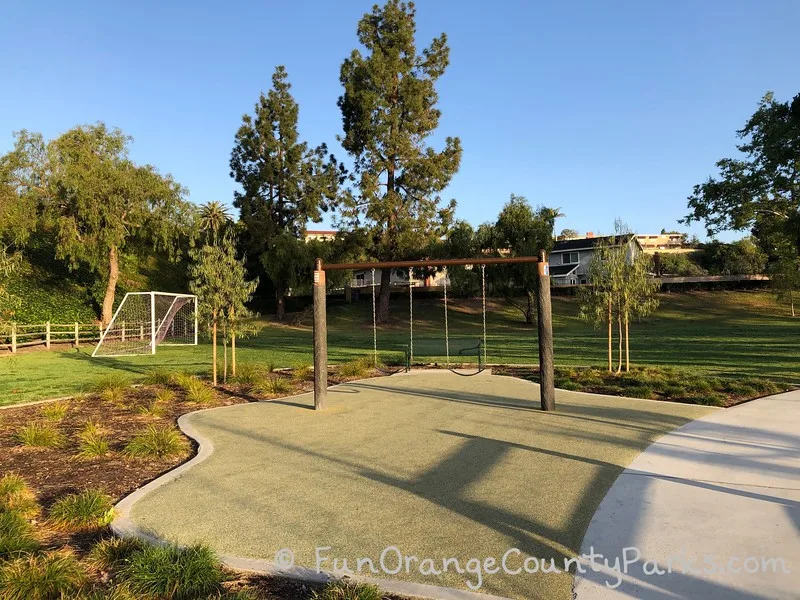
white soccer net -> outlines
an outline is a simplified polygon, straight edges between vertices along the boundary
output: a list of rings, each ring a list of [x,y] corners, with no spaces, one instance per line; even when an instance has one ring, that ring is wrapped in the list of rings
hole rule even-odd
[[[157,347],[161,345],[197,345],[197,298],[193,295],[156,292],[140,292],[138,293],[127,293],[118,307],[110,323],[105,330],[92,356],[118,356],[144,354],[155,354]]]

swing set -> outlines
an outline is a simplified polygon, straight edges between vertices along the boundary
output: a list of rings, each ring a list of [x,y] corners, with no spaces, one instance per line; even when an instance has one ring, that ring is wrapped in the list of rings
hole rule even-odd
[[[327,396],[327,333],[325,272],[329,270],[371,270],[373,333],[373,357],[374,367],[386,375],[411,370],[414,359],[413,293],[412,276],[414,268],[444,267],[444,333],[446,368],[459,376],[474,376],[484,371],[487,363],[486,290],[485,265],[538,263],[537,298],[538,316],[538,330],[541,403],[542,410],[554,410],[554,385],[552,331],[552,316],[550,294],[549,267],[545,251],[541,249],[539,256],[457,259],[355,263],[324,264],[322,259],[316,258],[313,283],[314,319],[314,394],[315,410],[324,409]],[[476,345],[460,349],[457,356],[477,355],[477,370],[471,373],[456,369],[451,362],[447,286],[447,266],[481,266],[482,328],[482,337]],[[409,342],[405,349],[405,366],[391,371],[382,367],[378,359],[378,349],[375,269],[408,269],[409,281]]]
[[[458,350],[458,356],[476,355],[477,359],[477,370],[473,372],[466,372],[456,369],[451,363],[449,326],[448,319],[448,300],[447,291],[448,279],[447,266],[444,267],[443,289],[444,293],[444,335],[446,361],[445,365],[448,370],[460,376],[476,376],[485,370],[487,341],[486,316],[486,295],[485,264],[481,264],[482,318],[482,337],[475,346],[466,347]],[[404,371],[409,371],[414,359],[413,285],[411,284],[413,272],[413,267],[408,267],[409,291],[409,343],[404,347],[405,361],[404,367],[393,369],[387,369],[382,366],[378,356],[376,293],[375,268],[371,268],[371,284],[373,339],[373,367],[383,373],[389,375]]]

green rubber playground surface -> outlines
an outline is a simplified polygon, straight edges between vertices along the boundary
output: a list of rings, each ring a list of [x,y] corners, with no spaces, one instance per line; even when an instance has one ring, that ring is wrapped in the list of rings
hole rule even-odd
[[[213,454],[180,477],[145,496],[133,507],[132,518],[140,528],[177,543],[207,542],[220,554],[271,560],[280,549],[291,549],[297,566],[315,568],[317,554],[328,559],[320,564],[326,570],[344,566],[357,571],[358,559],[371,559],[377,574],[362,560],[362,575],[469,590],[465,582],[481,583],[480,592],[515,598],[571,599],[572,576],[568,573],[477,574],[468,572],[468,560],[494,557],[499,565],[505,552],[515,548],[506,563],[510,571],[521,567],[525,556],[555,560],[557,567],[576,554],[593,513],[616,476],[643,449],[662,434],[714,409],[703,407],[557,391],[557,412],[540,412],[537,386],[517,379],[490,375],[463,378],[446,371],[422,371],[347,384],[330,390],[328,410],[313,412],[311,394],[273,402],[240,405],[196,413],[189,418],[192,426],[214,444]],[[397,569],[398,552],[411,565],[395,575],[385,573]],[[463,574],[450,561],[448,572],[439,574],[445,558],[457,559]]]

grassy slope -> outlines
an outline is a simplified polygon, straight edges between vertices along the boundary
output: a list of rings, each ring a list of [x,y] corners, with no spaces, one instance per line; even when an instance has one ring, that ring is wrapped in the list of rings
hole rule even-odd
[[[631,353],[634,364],[668,365],[726,376],[759,376],[800,384],[800,354],[796,350],[796,341],[800,335],[800,319],[792,319],[768,292],[698,292],[664,295],[657,315],[631,326]],[[117,359],[90,359],[89,348],[59,352],[38,352],[0,358],[0,405],[73,393],[85,388],[101,375],[118,369],[127,372],[134,380],[157,365],[179,370],[208,371],[211,359],[207,343],[196,347],[162,348],[157,355]],[[556,365],[604,365],[606,360],[604,333],[577,319],[577,305],[573,298],[553,298]],[[257,338],[240,341],[239,362],[268,362],[280,367],[312,363],[310,323],[297,327],[268,324]],[[535,363],[537,359],[536,330],[520,324],[518,311],[492,302],[487,319],[489,334],[488,347],[489,363]],[[334,304],[329,305],[329,357],[332,362],[340,362],[372,351],[371,306],[367,301],[352,305]],[[442,304],[436,301],[415,302],[415,358],[428,361],[444,355]],[[459,309],[450,312],[451,354],[455,355],[458,347],[474,345],[481,333],[479,302],[461,302]],[[393,321],[378,332],[379,350],[400,355],[399,349],[408,343],[408,299],[400,297],[395,300]]]

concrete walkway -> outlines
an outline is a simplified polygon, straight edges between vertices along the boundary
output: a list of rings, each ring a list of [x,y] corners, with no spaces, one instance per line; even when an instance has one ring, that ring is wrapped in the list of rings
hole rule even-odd
[[[701,599],[795,599],[800,597],[800,390],[750,402],[728,410],[713,413],[668,433],[636,458],[612,485],[590,523],[581,548],[582,555],[602,554],[613,568],[615,558],[639,558],[619,578],[614,569],[592,569],[590,559],[584,559],[585,574],[575,577],[576,600],[618,600],[630,598],[645,600]],[[596,556],[594,563],[600,567],[604,560]],[[656,566],[666,573],[655,573]]]

